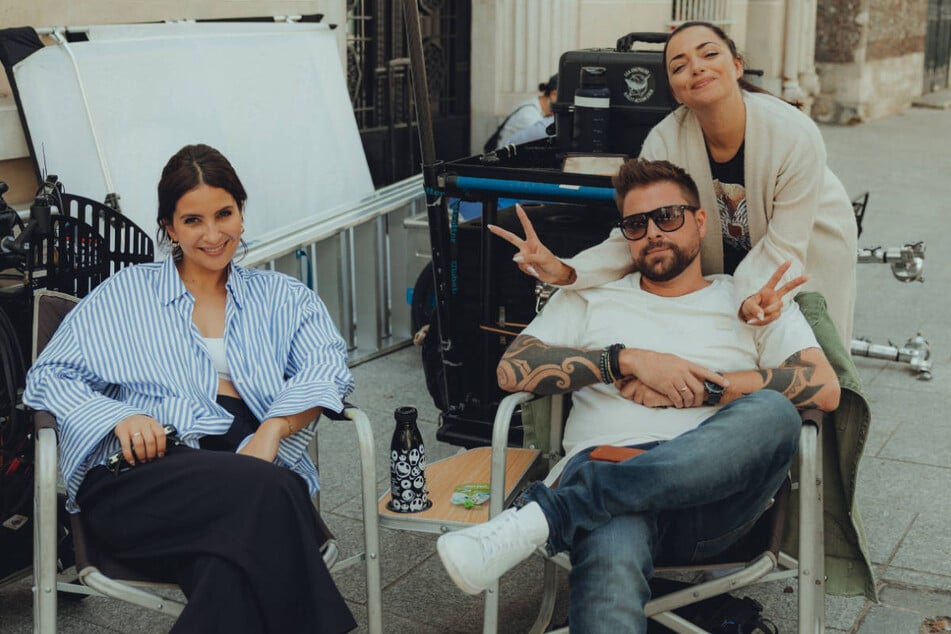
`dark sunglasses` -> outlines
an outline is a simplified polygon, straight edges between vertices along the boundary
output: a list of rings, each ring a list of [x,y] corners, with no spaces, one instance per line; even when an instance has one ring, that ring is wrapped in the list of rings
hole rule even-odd
[[[633,241],[642,239],[647,233],[649,219],[653,220],[655,224],[661,231],[672,232],[681,228],[685,223],[684,211],[696,212],[700,207],[688,205],[668,205],[644,213],[628,216],[619,221],[617,225],[626,239]]]

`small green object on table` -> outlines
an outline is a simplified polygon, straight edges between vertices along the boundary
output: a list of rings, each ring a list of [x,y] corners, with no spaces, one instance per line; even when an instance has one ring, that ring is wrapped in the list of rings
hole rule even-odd
[[[450,500],[452,504],[460,505],[467,509],[484,504],[490,497],[490,488],[488,483],[466,483],[455,487]]]

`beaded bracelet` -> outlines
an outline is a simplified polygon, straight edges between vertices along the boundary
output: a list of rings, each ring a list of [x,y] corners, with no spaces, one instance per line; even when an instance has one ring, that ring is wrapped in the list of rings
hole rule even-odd
[[[610,347],[606,347],[602,351],[600,356],[599,365],[600,374],[602,383],[607,384],[612,384],[614,381],[610,371]]]

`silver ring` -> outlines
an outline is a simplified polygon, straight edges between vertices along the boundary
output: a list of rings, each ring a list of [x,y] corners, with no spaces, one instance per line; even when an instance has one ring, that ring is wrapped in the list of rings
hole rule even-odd
[[[679,389],[681,390],[679,391],[683,392],[687,392],[689,391],[689,387],[685,386]]]
[[[136,436],[140,436],[142,435],[141,432],[136,432],[131,436],[135,437]]]

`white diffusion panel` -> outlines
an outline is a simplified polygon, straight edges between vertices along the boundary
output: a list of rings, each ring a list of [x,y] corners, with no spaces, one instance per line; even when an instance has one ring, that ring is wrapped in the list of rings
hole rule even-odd
[[[112,31],[90,41],[46,47],[16,65],[15,74],[36,155],[45,160],[49,172],[57,174],[69,192],[101,200],[109,193],[96,144],[97,137],[124,214],[149,233],[154,233],[157,203],[156,188],[163,165],[183,144],[206,143],[219,149],[234,165],[248,192],[245,239],[251,242],[269,239],[332,217],[374,192],[332,31],[322,25],[267,25],[257,30],[240,24],[232,32],[218,24],[192,24],[131,30],[127,33]],[[78,67],[92,121],[87,114],[70,50]]]

